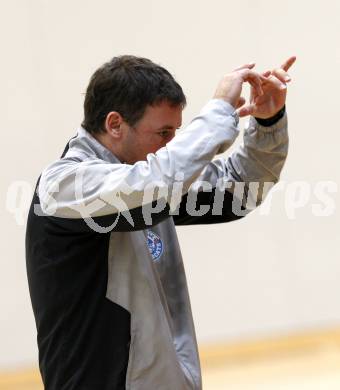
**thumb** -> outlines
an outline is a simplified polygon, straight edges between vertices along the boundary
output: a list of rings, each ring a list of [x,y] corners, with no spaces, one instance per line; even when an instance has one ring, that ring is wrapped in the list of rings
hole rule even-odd
[[[236,110],[239,117],[244,117],[250,115],[252,115],[255,111],[255,104],[250,104],[239,108],[239,109]]]

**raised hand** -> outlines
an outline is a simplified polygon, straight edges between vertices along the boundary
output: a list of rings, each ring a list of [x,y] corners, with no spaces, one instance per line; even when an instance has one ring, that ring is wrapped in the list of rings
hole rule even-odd
[[[273,116],[285,105],[287,89],[287,83],[291,81],[288,71],[295,61],[297,57],[293,56],[289,58],[278,68],[264,72],[261,76],[266,79],[261,78],[262,86],[262,94],[260,93],[258,87],[251,86],[250,100],[249,104],[244,104],[243,106],[239,107],[237,111],[239,116],[242,117],[249,115],[256,117],[265,119]]]
[[[263,94],[262,87],[263,83],[267,82],[266,77],[252,70],[256,63],[250,63],[242,66],[236,69],[232,73],[226,74],[220,82],[217,88],[215,93],[214,98],[222,99],[226,101],[236,108],[240,107],[246,101],[241,97],[242,87],[244,82],[248,82],[256,93],[257,96],[261,96]]]

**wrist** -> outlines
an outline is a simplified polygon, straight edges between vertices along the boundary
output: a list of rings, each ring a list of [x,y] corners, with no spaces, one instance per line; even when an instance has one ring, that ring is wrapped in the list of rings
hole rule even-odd
[[[276,114],[268,118],[259,118],[255,117],[256,121],[262,126],[268,127],[273,125],[281,119],[284,115],[286,110],[286,106],[284,105]]]

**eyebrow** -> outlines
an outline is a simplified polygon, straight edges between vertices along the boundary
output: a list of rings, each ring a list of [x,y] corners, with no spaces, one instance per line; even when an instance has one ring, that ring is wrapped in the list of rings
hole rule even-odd
[[[169,125],[164,125],[166,126],[163,126],[156,130],[156,131],[163,130],[170,130],[174,129],[174,127]],[[177,127],[179,128],[182,126]]]

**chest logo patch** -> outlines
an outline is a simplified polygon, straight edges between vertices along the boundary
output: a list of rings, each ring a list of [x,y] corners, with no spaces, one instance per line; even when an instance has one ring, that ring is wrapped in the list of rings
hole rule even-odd
[[[156,234],[150,230],[147,230],[147,242],[148,248],[153,260],[156,261],[161,257],[164,248],[163,243],[160,237]]]

